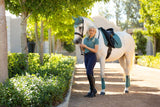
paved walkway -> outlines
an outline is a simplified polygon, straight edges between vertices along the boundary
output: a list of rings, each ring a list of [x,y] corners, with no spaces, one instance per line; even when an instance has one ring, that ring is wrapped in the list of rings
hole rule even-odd
[[[160,107],[160,70],[141,66],[135,65],[131,73],[131,87],[128,89],[130,90],[129,94],[125,94],[123,93],[125,84],[124,83],[124,77],[122,69],[119,64],[120,63],[106,63],[105,67],[105,71],[106,91],[106,95],[104,96],[99,95],[101,88],[100,74],[99,63],[97,63],[95,69],[94,68],[94,73],[96,81],[96,87],[98,91],[97,97],[92,98],[88,98],[82,97],[88,92],[89,86],[89,84],[86,75],[85,71],[84,64],[76,65],[76,69],[73,83],[71,96],[69,104],[69,107]]]

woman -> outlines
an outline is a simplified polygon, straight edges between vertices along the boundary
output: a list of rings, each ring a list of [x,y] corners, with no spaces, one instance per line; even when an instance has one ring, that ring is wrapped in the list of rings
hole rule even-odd
[[[96,54],[98,50],[98,46],[99,42],[97,38],[95,38],[96,30],[96,28],[94,27],[90,27],[88,31],[88,36],[86,37],[85,38],[83,42],[84,43],[80,45],[81,49],[83,50],[85,55],[84,56],[85,60],[85,64],[86,72],[90,86],[90,92],[86,95],[84,96],[87,97],[95,97],[97,92],[96,88],[95,87],[95,79],[93,74],[93,70],[97,60],[96,55]]]

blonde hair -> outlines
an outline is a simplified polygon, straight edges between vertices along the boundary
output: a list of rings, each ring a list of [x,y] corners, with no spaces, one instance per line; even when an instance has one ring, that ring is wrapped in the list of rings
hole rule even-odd
[[[87,31],[87,36],[89,36],[89,30],[93,28],[93,30],[94,28],[97,33],[96,27],[92,26],[89,26],[88,30]]]
[[[89,28],[88,28],[86,36],[89,37],[90,36],[89,31],[89,30],[93,28],[95,31],[96,33],[97,31],[95,26],[89,26]],[[92,41],[95,41],[95,35],[93,39]]]

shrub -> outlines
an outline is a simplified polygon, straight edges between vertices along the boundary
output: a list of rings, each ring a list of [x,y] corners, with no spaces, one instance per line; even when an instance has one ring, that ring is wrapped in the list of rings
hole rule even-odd
[[[75,45],[73,43],[67,44],[69,43],[64,42],[64,49],[70,53],[75,51]]]
[[[148,55],[139,56],[137,59],[137,64],[148,67],[151,67],[160,69],[160,65],[159,67],[160,63],[160,53],[157,53],[155,57],[153,56],[146,56]]]
[[[33,55],[33,53],[29,53],[28,56],[28,67],[27,72],[31,74],[35,74],[39,71],[41,66],[40,63],[40,57],[39,59],[40,55],[38,53],[34,53]]]
[[[53,76],[52,78],[45,79],[41,77],[37,77],[36,75],[27,75],[25,76],[17,76],[10,79],[3,85],[1,83],[1,87],[0,94],[1,92],[0,98],[1,104],[3,104],[9,106],[40,106],[42,107],[47,106],[51,106],[54,100],[55,101],[62,101],[63,99],[63,91],[64,85],[61,85],[63,80],[63,82],[66,86],[64,78],[56,77]]]
[[[69,87],[70,80],[71,78],[75,63],[75,58],[70,56],[57,55],[51,55],[51,56],[47,54],[44,55],[44,65],[40,65],[39,55],[34,53],[32,53],[28,54],[28,68],[27,70],[23,69],[25,68],[27,64],[25,61],[27,58],[26,56],[22,54],[13,53],[9,55],[9,73],[11,78],[6,81],[5,84],[0,83],[0,105],[11,106],[39,106],[43,107],[55,105],[56,105],[64,100],[63,99]]]
[[[9,53],[8,58],[8,70],[9,76],[10,78],[15,76],[17,74],[24,74],[25,72],[25,70],[27,66],[27,56],[25,54],[15,53]]]
[[[143,53],[141,54],[146,54],[146,48],[147,40],[143,34],[143,31],[141,30],[137,30],[139,29],[133,31],[133,37],[135,41],[136,47],[136,51],[139,51],[137,52],[141,51]]]

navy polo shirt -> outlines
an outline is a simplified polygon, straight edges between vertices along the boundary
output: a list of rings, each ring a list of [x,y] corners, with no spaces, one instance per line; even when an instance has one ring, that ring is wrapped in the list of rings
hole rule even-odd
[[[87,45],[86,46],[94,49],[96,44],[97,46],[99,43],[98,39],[93,36],[92,38],[86,37],[85,38],[83,42],[83,44]],[[84,54],[85,53],[91,52],[89,50],[85,48]]]

